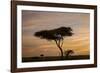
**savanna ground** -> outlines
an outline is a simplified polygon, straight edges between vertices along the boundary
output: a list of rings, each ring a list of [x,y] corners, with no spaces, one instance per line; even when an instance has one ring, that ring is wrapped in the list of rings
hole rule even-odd
[[[69,57],[64,56],[62,60],[60,56],[50,57],[24,57],[22,58],[22,62],[37,62],[41,61],[39,62],[44,61],[53,61],[66,60],[79,60],[90,59],[90,56],[88,55],[78,55],[74,56],[67,56]]]

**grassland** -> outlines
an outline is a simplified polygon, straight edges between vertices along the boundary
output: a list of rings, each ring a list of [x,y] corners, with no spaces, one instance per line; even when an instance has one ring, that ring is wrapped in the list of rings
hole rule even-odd
[[[90,56],[88,55],[75,55],[77,56],[72,56],[66,57],[64,56],[62,60],[60,56],[50,57],[24,57],[22,58],[22,62],[35,62],[48,61],[53,61],[66,60],[77,60],[90,59]]]

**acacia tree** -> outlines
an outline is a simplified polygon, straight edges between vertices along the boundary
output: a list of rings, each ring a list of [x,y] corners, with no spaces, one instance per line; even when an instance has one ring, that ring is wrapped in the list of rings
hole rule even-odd
[[[67,58],[72,54],[75,52],[72,50],[67,50],[66,52],[65,50],[65,55]]]
[[[65,36],[72,36],[73,35],[71,27],[61,27],[56,29],[50,30],[45,30],[37,32],[34,34],[36,37],[40,37],[42,39],[52,40],[55,41],[55,42],[61,53],[61,58],[63,58],[63,49],[62,51],[63,41]]]

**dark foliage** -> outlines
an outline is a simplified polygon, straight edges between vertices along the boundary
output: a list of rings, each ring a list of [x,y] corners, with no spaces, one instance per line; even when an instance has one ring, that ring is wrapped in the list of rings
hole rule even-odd
[[[67,57],[70,55],[74,53],[74,51],[72,50],[69,50],[65,51],[66,58]]]
[[[55,34],[58,35],[60,34],[62,37],[67,36],[72,36],[73,35],[72,30],[70,27],[61,27],[56,29],[50,30],[46,30],[40,31],[35,33],[34,35],[41,38],[49,40],[54,40],[58,38],[56,37]]]
[[[45,55],[42,54],[39,56],[43,57]]]

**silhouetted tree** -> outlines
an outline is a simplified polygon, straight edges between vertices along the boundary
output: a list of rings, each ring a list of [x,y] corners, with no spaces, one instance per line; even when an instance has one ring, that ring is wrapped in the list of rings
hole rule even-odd
[[[66,52],[65,50],[65,55],[67,58],[72,54],[75,52],[72,50],[67,50]]]
[[[42,54],[39,56],[43,57],[45,55]]]
[[[65,36],[72,36],[73,35],[71,27],[61,27],[56,29],[50,30],[45,30],[37,32],[34,34],[36,37],[40,37],[41,39],[54,40],[57,46],[60,50],[61,54],[61,58],[63,58],[63,49],[62,51],[63,41]]]

